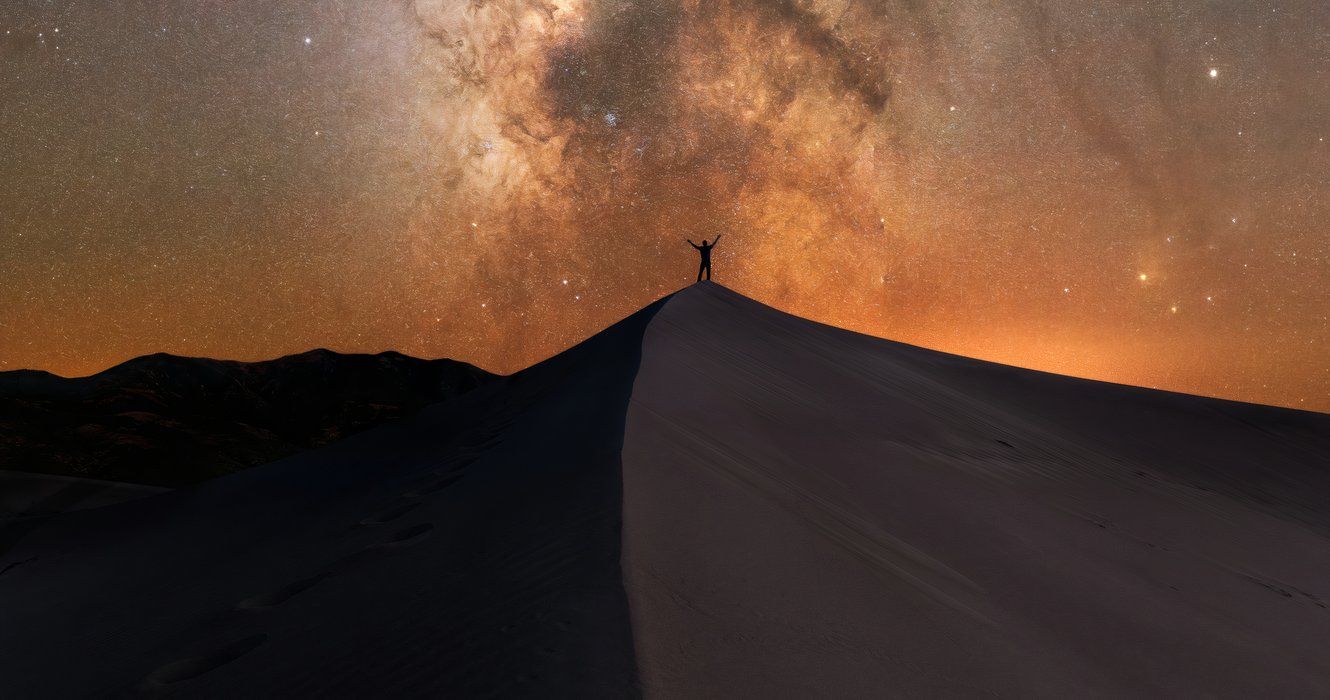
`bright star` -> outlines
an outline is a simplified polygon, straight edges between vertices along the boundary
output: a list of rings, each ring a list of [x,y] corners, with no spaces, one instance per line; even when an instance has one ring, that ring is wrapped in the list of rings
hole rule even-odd
[[[1209,77],[1213,79],[1218,77],[1218,70],[1212,67],[1209,71]]]
[[[1145,273],[1141,273],[1138,275],[1138,279],[1142,282],[1144,282],[1148,280],[1148,275]]]
[[[306,36],[303,41],[305,45],[311,45],[312,41],[312,37]]]

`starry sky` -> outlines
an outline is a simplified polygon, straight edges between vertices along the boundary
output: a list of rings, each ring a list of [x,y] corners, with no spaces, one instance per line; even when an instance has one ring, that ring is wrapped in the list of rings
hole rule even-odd
[[[714,254],[716,280],[770,305],[826,323],[961,354],[1065,374],[1330,412],[1330,3],[1306,1],[882,0],[130,0],[8,0],[0,18],[0,369],[37,368],[78,376],[151,351],[255,360],[316,347],[454,357],[507,373],[555,353],[694,278],[697,254],[683,241],[725,235]]]

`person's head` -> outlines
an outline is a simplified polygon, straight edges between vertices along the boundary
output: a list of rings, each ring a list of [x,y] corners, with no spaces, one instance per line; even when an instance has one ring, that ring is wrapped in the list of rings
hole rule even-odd
[[[709,242],[708,240],[704,238],[702,245],[704,245],[704,246],[709,244]]]

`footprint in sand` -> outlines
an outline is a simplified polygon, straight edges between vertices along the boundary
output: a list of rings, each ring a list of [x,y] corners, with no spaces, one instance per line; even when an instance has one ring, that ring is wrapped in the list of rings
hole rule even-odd
[[[429,523],[423,523],[399,530],[392,534],[387,540],[368,546],[333,563],[328,575],[337,574],[365,563],[376,560],[391,551],[413,545],[428,537],[434,526]]]
[[[455,471],[423,486],[407,494],[406,497],[420,497],[436,493],[452,485],[462,478],[463,474],[461,471]]]
[[[359,524],[363,526],[375,526],[389,523],[407,514],[422,505],[421,503],[407,503],[386,510],[380,513],[361,520]]]
[[[244,610],[257,610],[275,607],[284,603],[293,597],[311,588],[332,574],[327,572],[294,582],[275,591],[247,599],[237,604],[237,609]]]
[[[442,461],[436,468],[428,472],[430,475],[442,475],[462,472],[479,458],[479,455],[471,454],[457,455]]]
[[[33,556],[26,559],[10,563],[2,568],[0,568],[0,575],[3,575],[16,568],[22,565],[38,560],[39,556]]]
[[[396,531],[387,541],[370,547],[387,548],[398,548],[415,544],[427,537],[434,528],[432,523],[423,523]]]
[[[399,530],[391,535],[387,540],[369,546],[334,563],[329,570],[311,577],[294,582],[274,591],[247,599],[237,604],[237,610],[259,610],[279,606],[299,594],[315,586],[320,582],[357,564],[371,560],[389,550],[410,546],[428,537],[434,526],[430,523],[423,523]],[[384,522],[400,517],[419,504],[410,504],[378,516]]]
[[[151,673],[147,679],[150,684],[159,685],[168,685],[188,680],[202,675],[241,657],[265,643],[268,638],[268,634],[257,634],[234,642],[205,655],[178,661],[165,665]]]
[[[502,436],[498,435],[481,436],[479,440],[461,446],[461,451],[476,454],[483,452],[497,445],[503,441]]]

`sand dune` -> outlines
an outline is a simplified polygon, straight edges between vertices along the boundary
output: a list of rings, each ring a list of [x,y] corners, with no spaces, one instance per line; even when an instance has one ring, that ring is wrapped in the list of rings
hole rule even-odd
[[[1073,697],[1155,695],[1330,695],[1330,665],[1321,651],[1330,640],[1330,504],[1330,417],[1057,377],[920,350],[801,321],[715,287],[676,294],[649,325],[628,414],[624,453],[624,567],[643,687],[659,696],[908,696],[975,695]]]
[[[286,460],[151,498],[11,523],[0,540],[0,672],[13,697],[148,696],[855,697],[918,696],[1330,695],[1330,587],[1330,416],[1108,385],[998,366],[861,336],[781,314],[716,285],[700,283],[658,303],[555,358],[402,420]]]
[[[165,492],[164,488],[119,482],[20,472],[0,471],[0,523],[13,519],[46,516],[68,511],[99,507]]]

